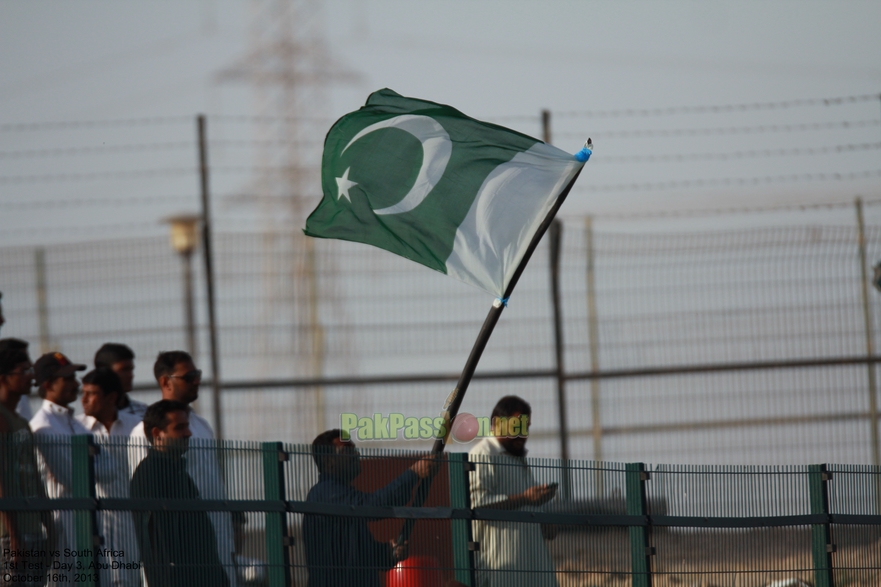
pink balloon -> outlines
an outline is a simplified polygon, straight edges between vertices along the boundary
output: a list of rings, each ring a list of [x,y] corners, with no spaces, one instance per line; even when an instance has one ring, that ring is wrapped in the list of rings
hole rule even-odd
[[[471,442],[477,436],[479,429],[479,423],[476,417],[468,413],[460,413],[454,420],[451,429],[451,435],[456,442],[465,443]]]

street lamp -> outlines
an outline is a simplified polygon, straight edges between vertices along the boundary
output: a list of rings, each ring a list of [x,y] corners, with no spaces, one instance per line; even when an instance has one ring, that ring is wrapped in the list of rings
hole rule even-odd
[[[198,230],[202,217],[198,215],[189,214],[176,216],[165,219],[165,223],[170,225],[170,243],[173,250],[179,254],[183,262],[183,276],[185,311],[186,335],[188,351],[196,361],[197,347],[197,342],[195,320],[195,308],[192,263],[192,256],[198,245]]]

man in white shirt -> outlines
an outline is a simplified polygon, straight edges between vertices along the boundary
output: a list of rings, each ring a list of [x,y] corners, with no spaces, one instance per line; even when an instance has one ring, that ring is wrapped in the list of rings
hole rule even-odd
[[[80,386],[75,373],[86,369],[85,365],[72,363],[64,354],[57,352],[43,355],[34,363],[35,378],[43,403],[30,422],[44,475],[48,498],[72,498],[72,469],[71,444],[67,437],[90,433],[75,416],[73,409],[67,406],[76,400]],[[59,511],[54,512],[58,537],[58,549],[61,555],[57,560],[64,564],[75,564],[73,557],[64,557],[64,550],[76,548],[74,520],[73,511]],[[67,574],[59,573],[60,577],[67,578]]]
[[[118,409],[118,400],[124,389],[122,380],[113,370],[106,368],[98,368],[88,373],[83,379],[82,396],[83,414],[76,417],[92,433],[99,436],[128,437],[141,420],[136,416]]]
[[[483,439],[469,453],[469,458],[476,466],[470,478],[471,507],[529,511],[539,511],[539,507],[554,498],[557,484],[536,484],[525,457],[531,406],[518,396],[504,396],[497,404],[492,412],[493,436]],[[529,586],[556,587],[555,567],[544,539],[552,539],[556,536],[552,527],[542,527],[538,524],[488,521],[473,522],[474,536],[480,547],[476,554],[478,587],[524,587]]]
[[[196,485],[202,499],[226,500],[225,485],[213,446],[207,446],[214,438],[213,430],[207,420],[189,409],[189,427],[192,433],[187,459],[187,471]],[[154,375],[162,393],[162,399],[182,402],[188,406],[197,399],[202,373],[194,364],[191,356],[184,351],[167,351],[159,354],[154,365]],[[217,540],[219,558],[227,573],[231,587],[237,586],[234,562],[234,536],[231,515],[227,512],[210,512],[209,516],[214,526]],[[131,436],[130,466],[133,473],[147,454],[148,442],[142,421],[134,429]]]
[[[133,399],[129,395],[133,385],[135,353],[126,345],[118,343],[105,343],[96,353],[94,360],[95,368],[108,368],[114,371],[119,377],[122,383],[122,391],[119,396],[119,402],[118,407],[121,412],[136,416],[142,421],[148,405]]]
[[[95,437],[100,450],[95,458],[96,478],[96,493],[98,498],[129,498],[128,439],[133,429],[140,421],[139,417],[118,410],[117,405],[124,386],[118,375],[111,369],[99,368],[88,373],[83,377],[82,396],[83,414],[76,417]],[[111,554],[99,557],[98,563],[106,564],[108,568],[100,568],[101,584],[116,587],[133,587],[138,584],[139,574],[138,570],[126,569],[124,565],[139,561],[132,517],[129,511],[102,511],[97,514],[98,531],[103,538],[102,551],[122,553],[117,556]],[[113,568],[113,562],[125,563]]]

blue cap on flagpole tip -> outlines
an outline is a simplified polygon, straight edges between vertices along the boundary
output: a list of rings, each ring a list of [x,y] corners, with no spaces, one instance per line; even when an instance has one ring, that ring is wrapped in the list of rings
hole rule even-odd
[[[580,162],[587,162],[592,154],[592,149],[593,145],[590,137],[585,143],[583,147],[579,152],[575,154],[575,158]]]

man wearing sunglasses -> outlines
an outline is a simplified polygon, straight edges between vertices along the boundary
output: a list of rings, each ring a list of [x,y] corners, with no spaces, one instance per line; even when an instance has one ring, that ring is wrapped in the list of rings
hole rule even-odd
[[[187,471],[195,483],[202,499],[226,499],[225,486],[213,447],[214,433],[208,421],[193,411],[190,404],[198,399],[202,371],[196,368],[191,356],[186,351],[167,351],[159,354],[154,365],[154,376],[160,388],[163,400],[172,400],[187,405],[189,410],[189,427],[192,434],[187,459]],[[233,561],[234,545],[232,520],[229,512],[210,512],[209,516],[215,528],[220,561],[228,571],[230,586],[237,587]],[[141,421],[131,433],[130,465],[133,473],[147,454],[148,441]]]

